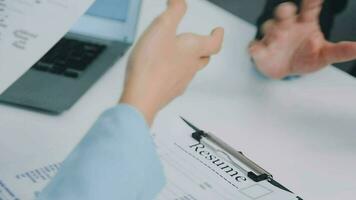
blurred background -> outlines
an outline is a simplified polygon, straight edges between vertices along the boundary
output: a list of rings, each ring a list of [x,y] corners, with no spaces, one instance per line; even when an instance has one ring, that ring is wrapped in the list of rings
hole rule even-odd
[[[208,0],[220,6],[238,16],[246,20],[251,23],[255,24],[260,14],[262,13],[266,0]],[[350,0],[347,8],[342,14],[338,15],[333,31],[332,30],[331,40],[336,42],[346,40],[352,41],[356,41],[356,0]],[[349,63],[337,64],[336,66],[341,69],[347,72],[356,77],[356,62],[347,62]]]

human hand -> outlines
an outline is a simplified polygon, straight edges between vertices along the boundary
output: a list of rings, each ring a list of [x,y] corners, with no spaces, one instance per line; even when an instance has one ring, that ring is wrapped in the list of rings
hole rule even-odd
[[[321,30],[319,20],[319,16],[322,8],[323,0],[303,0],[301,9],[299,14],[297,14],[297,8],[295,4],[291,3],[283,3],[275,10],[275,18],[266,22],[263,27],[264,38],[260,41],[255,41],[251,43],[249,51],[257,66],[260,71],[269,77],[279,79],[289,75],[299,75],[317,71],[330,64],[348,61],[356,59],[356,42],[348,42],[332,43],[326,40]]]
[[[185,0],[169,0],[168,7],[166,11],[157,18],[155,20],[142,36],[134,49],[129,61],[126,77],[124,91],[120,102],[129,104],[139,109],[144,115],[148,123],[151,124],[157,112],[169,103],[175,98],[183,93],[187,86],[198,71],[208,64],[211,56],[218,53],[221,49],[224,33],[223,28],[218,28],[213,31],[210,36],[201,36],[191,33],[176,35],[176,30],[186,11],[186,5]]]

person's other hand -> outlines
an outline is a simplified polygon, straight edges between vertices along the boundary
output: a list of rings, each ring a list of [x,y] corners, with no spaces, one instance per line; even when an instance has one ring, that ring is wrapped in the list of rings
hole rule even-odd
[[[175,98],[183,93],[190,82],[198,71],[208,64],[211,56],[218,53],[221,49],[224,33],[223,28],[218,28],[213,31],[210,36],[201,36],[190,33],[176,35],[176,30],[186,11],[186,5],[185,0],[170,0],[166,11],[157,18],[155,20],[140,39],[134,49],[129,61],[126,77],[124,91],[120,102],[129,104],[139,109],[144,115],[148,123],[151,124],[157,112],[169,103]]]
[[[317,71],[330,64],[348,61],[356,59],[356,42],[349,42],[333,43],[326,41],[320,27],[319,18],[323,2],[322,0],[303,0],[300,12],[298,15],[296,5],[292,3],[283,3],[275,10],[275,18],[266,22],[263,26],[263,30],[264,38],[260,41],[255,41],[251,43],[249,51],[259,70],[267,76],[278,79],[290,75],[299,75]]]

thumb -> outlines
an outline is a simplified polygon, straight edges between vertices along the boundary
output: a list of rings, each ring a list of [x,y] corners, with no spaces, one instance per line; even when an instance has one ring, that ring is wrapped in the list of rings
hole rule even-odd
[[[201,57],[210,57],[211,55],[219,53],[222,47],[224,36],[224,29],[220,27],[213,30],[210,36],[203,36],[200,38],[201,42],[201,47],[200,45],[201,51]]]
[[[338,43],[329,43],[324,47],[322,51],[322,55],[327,64],[337,63],[350,61],[356,59],[356,42],[342,42]]]

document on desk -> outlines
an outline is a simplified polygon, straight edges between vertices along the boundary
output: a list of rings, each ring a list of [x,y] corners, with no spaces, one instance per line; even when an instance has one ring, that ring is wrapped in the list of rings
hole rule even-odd
[[[155,136],[155,142],[157,147],[157,151],[163,164],[167,180],[167,184],[156,199],[161,200],[245,200],[297,200],[296,195],[271,185],[268,181],[255,182],[246,176],[247,175],[238,168],[233,165],[227,160],[214,153],[210,149],[194,140],[190,135],[193,132],[183,124],[181,120],[177,118],[179,126],[171,129],[171,133],[160,134]],[[54,160],[44,160],[34,161],[25,165],[19,165],[13,164],[9,166],[2,166],[0,173],[0,200],[33,200],[57,172],[60,168],[62,162],[49,155],[44,155],[43,158],[50,158]],[[243,164],[236,160],[233,161],[242,166]]]
[[[56,174],[61,166],[61,162],[53,163],[49,162],[45,164],[34,163],[30,163],[26,166],[13,164],[9,166],[3,167],[0,173],[0,200],[33,200],[38,196],[40,192],[46,185]],[[42,162],[45,163],[46,161]]]
[[[181,138],[179,139],[161,141],[157,141],[159,154],[164,166],[167,179],[167,184],[164,189],[159,195],[157,200],[237,200],[297,200],[296,195],[280,189],[272,185],[268,181],[255,182],[247,177],[247,175],[222,158],[216,155],[203,145],[190,138]]]
[[[5,69],[12,68],[11,72],[6,71],[8,75],[0,80],[0,94],[42,57],[71,27],[76,21],[88,8],[92,4],[94,0],[7,0],[0,0],[0,74],[5,74]]]

